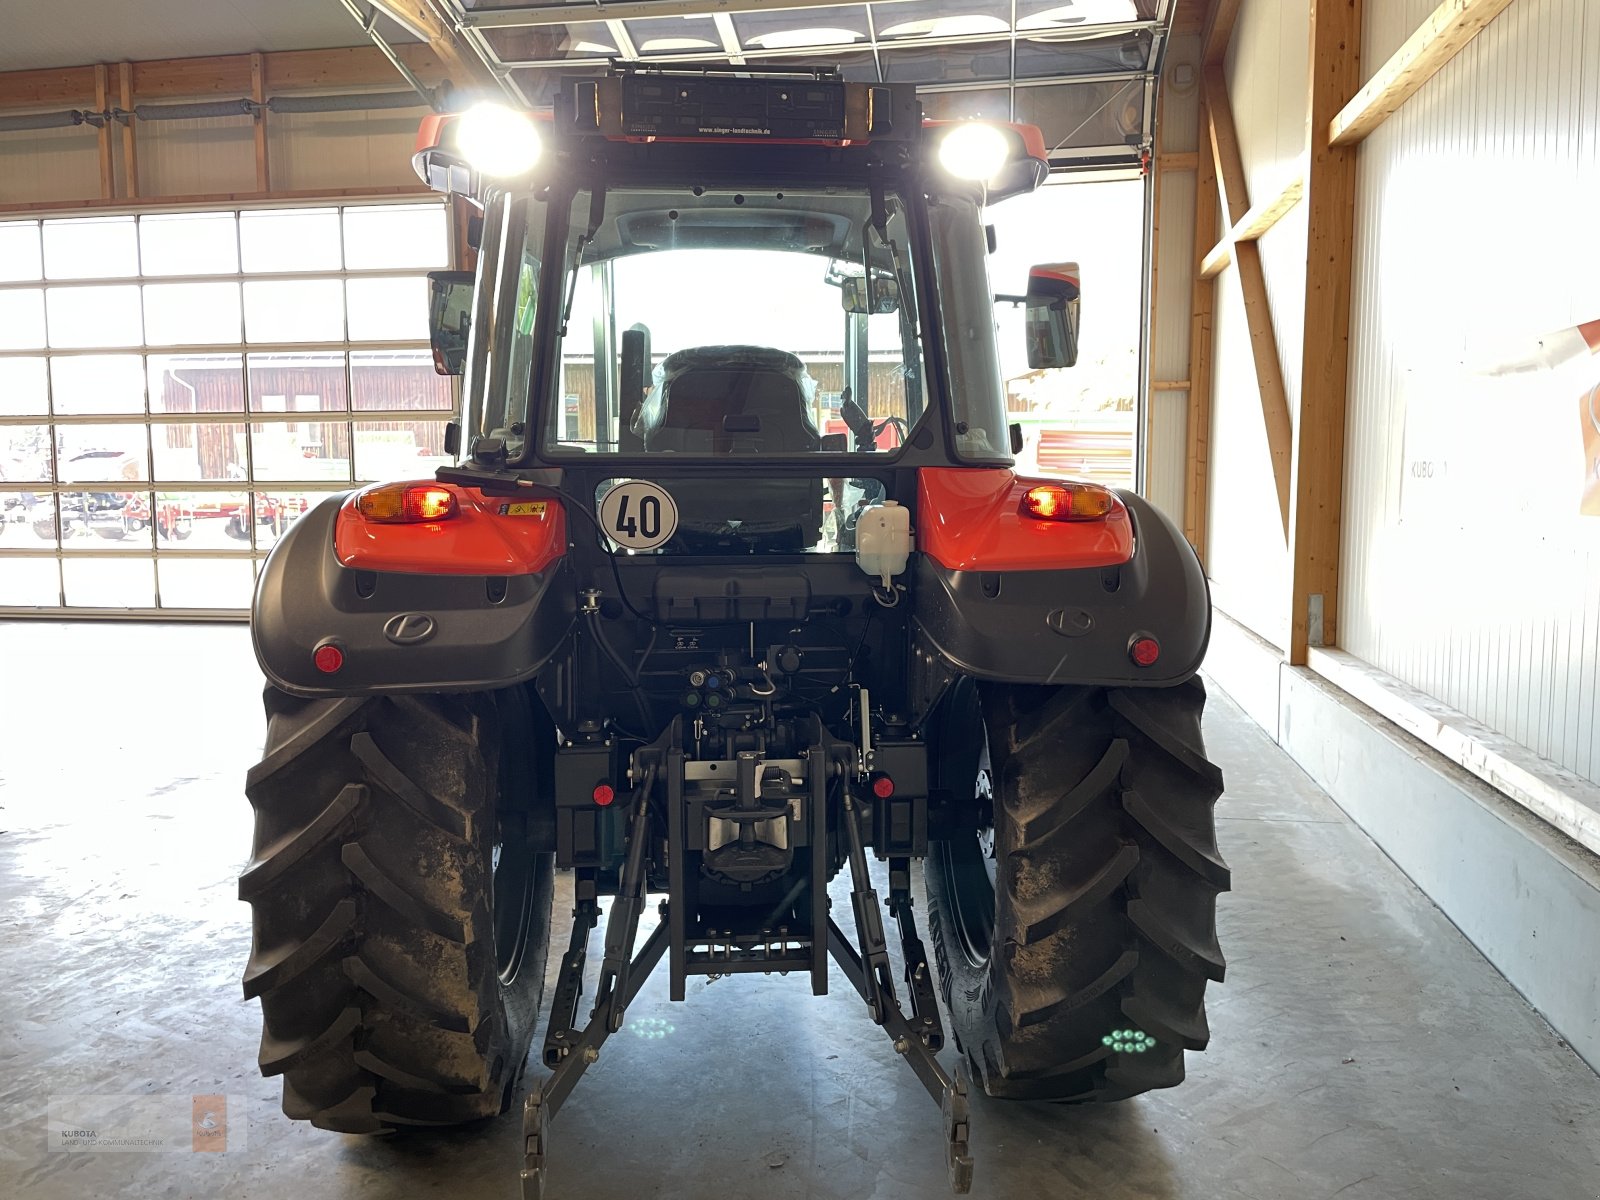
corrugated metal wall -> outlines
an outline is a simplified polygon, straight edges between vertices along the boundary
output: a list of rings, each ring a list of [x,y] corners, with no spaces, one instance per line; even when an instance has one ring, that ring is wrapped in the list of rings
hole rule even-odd
[[[1591,780],[1600,780],[1600,517],[1578,517],[1575,497],[1584,465],[1579,437],[1581,389],[1600,381],[1600,358],[1557,371],[1487,376],[1482,366],[1518,357],[1553,332],[1600,316],[1600,0],[1518,0],[1363,144],[1361,149],[1339,640],[1342,647]],[[1430,0],[1367,5],[1364,57],[1380,64],[1434,7]]]

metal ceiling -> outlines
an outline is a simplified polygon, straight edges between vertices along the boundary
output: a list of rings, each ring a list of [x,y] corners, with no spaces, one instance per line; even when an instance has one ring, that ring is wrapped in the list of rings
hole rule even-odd
[[[730,62],[822,61],[839,66],[847,79],[917,83],[929,116],[975,116],[1031,122],[1043,128],[1054,164],[1069,166],[1139,164],[1151,144],[1155,86],[1171,25],[1173,0],[880,0],[845,5],[833,0],[573,0],[529,5],[495,0],[437,0],[457,30],[513,97],[530,106],[546,106],[559,76],[603,69],[609,60]]]

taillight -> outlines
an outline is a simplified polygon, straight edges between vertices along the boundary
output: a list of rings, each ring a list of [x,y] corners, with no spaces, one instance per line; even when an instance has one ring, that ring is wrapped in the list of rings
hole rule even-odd
[[[1039,520],[1068,521],[1090,520],[1105,517],[1112,511],[1116,503],[1114,495],[1107,488],[1085,483],[1043,483],[1029,488],[1022,497],[1021,510],[1023,515]]]
[[[355,509],[367,520],[382,523],[410,523],[433,522],[452,518],[458,514],[457,498],[453,492],[432,482],[411,482],[374,485],[359,492],[355,498]]]

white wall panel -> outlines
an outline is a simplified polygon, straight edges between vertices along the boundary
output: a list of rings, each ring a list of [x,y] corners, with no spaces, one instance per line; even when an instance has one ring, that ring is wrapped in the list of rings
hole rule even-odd
[[[88,125],[47,130],[0,134],[0,204],[23,204],[54,200],[93,199],[100,193],[97,132]]]
[[[1361,146],[1339,637],[1341,647],[1591,780],[1600,780],[1600,518],[1576,514],[1583,470],[1578,396],[1600,379],[1600,358],[1522,374],[1489,374],[1483,369],[1535,353],[1548,334],[1600,316],[1600,242],[1594,220],[1600,173],[1600,0],[1518,0]],[[1369,7],[1365,44],[1370,72],[1433,7],[1409,1]]]
[[[1188,378],[1194,244],[1195,173],[1186,171],[1168,171],[1160,177],[1159,229],[1155,250],[1157,267],[1156,292],[1153,302],[1153,327],[1152,360],[1155,380],[1179,380]]]
[[[1287,644],[1286,601],[1289,585],[1289,564],[1257,386],[1241,292],[1230,271],[1219,280],[1214,320],[1213,382],[1207,571],[1213,582],[1218,605],[1253,632],[1281,648]]]
[[[1146,466],[1145,497],[1176,522],[1182,522],[1189,394],[1186,390],[1151,393],[1145,448]]]
[[[1226,63],[1230,97],[1237,127],[1251,202],[1272,198],[1299,173],[1305,146],[1305,117],[1308,92],[1309,0],[1245,0],[1240,11]]]
[[[1236,269],[1229,266],[1218,279],[1214,332],[1208,566],[1219,605],[1258,635],[1279,646],[1286,645],[1289,564],[1240,283]],[[1300,171],[1305,142],[1309,21],[1307,0],[1244,0],[1228,55],[1226,76],[1252,203],[1274,197]],[[1306,217],[1297,206],[1259,242],[1280,361],[1293,422],[1298,406],[1305,277]]]
[[[392,188],[418,185],[410,163],[418,126],[426,108],[267,116],[272,190]],[[254,132],[249,119],[229,117],[145,122],[136,125],[141,198],[255,191]],[[0,134],[0,206],[71,200],[92,200],[100,197],[97,135],[91,127],[81,126],[44,131]],[[121,176],[121,127],[113,137],[119,191]]]
[[[332,187],[391,187],[419,184],[410,162],[419,124],[427,109],[421,108],[364,112],[298,114],[273,114],[269,119],[269,149],[274,189],[299,190]]]
[[[136,153],[139,169],[141,194],[178,196],[255,191],[256,182],[253,122],[245,116],[138,122],[136,126]]]

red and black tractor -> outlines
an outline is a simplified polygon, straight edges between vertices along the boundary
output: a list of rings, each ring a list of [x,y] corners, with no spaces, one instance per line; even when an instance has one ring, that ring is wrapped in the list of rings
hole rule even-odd
[[[1071,480],[1018,477],[997,349],[984,208],[1045,179],[1045,146],[1031,126],[925,121],[911,87],[847,83],[828,73],[693,67],[563,80],[552,113],[486,107],[426,121],[415,165],[432,186],[461,196],[477,270],[432,277],[433,341],[440,370],[463,374],[463,413],[437,478],[374,485],[320,504],[289,527],[265,564],[253,606],[253,644],[268,681],[266,754],[247,779],[257,832],[239,890],[255,916],[244,994],[262,1000],[261,1070],[281,1077],[287,1115],[355,1133],[490,1118],[513,1104],[542,1009],[555,871],[571,872],[575,921],[554,973],[538,1078],[525,1095],[525,1195],[540,1195],[551,1120],[662,960],[675,1001],[693,976],[788,975],[759,986],[850,985],[943,1111],[951,1185],[969,1187],[968,1088],[1023,1101],[1114,1101],[1182,1081],[1185,1053],[1206,1047],[1205,985],[1223,977],[1214,908],[1230,877],[1215,844],[1213,809],[1223,781],[1202,746],[1200,665],[1211,627],[1207,585],[1194,552],[1169,520],[1138,495]],[[1076,359],[1080,286],[1074,266],[1035,268],[1025,298],[1030,366],[1068,366]],[[853,914],[833,912],[827,885],[842,872]],[[598,969],[586,960],[603,917]]]

